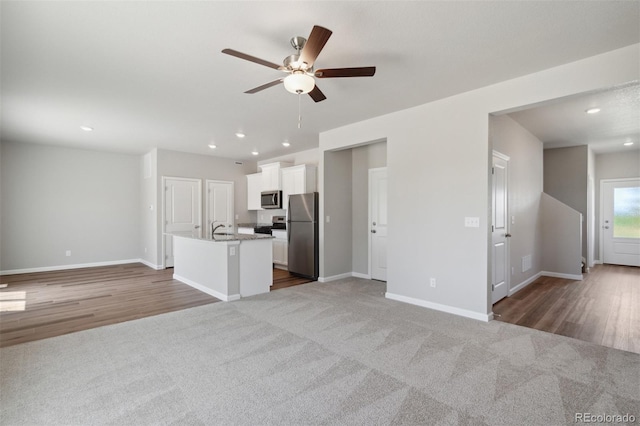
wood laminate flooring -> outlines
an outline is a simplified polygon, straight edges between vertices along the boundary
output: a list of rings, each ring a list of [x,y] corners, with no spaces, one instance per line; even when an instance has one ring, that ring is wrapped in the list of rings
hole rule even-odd
[[[640,354],[640,268],[611,265],[597,265],[580,281],[547,277],[540,278],[515,294],[496,303],[492,308],[497,320],[574,338],[610,347]]]
[[[4,347],[93,328],[213,303],[219,300],[172,278],[173,269],[155,270],[138,263],[124,265],[2,276],[0,284],[9,284],[4,288],[0,287],[0,347]],[[285,270],[274,269],[272,291],[310,282],[311,280],[294,276]]]
[[[0,347],[61,335],[97,327],[212,303],[220,301],[172,278],[173,269],[155,270],[141,264],[124,265],[2,276],[0,282],[10,284],[5,288],[0,288]]]
[[[294,286],[307,283],[312,282],[312,280],[306,278],[298,277],[292,274],[285,270],[274,268],[273,271],[273,283],[271,287],[271,291],[276,290],[283,288]]]

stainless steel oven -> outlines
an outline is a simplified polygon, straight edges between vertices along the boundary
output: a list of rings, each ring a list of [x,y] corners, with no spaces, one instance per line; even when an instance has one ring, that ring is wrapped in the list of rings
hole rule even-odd
[[[263,191],[261,194],[261,207],[264,209],[282,209],[282,191],[278,190],[276,191]]]

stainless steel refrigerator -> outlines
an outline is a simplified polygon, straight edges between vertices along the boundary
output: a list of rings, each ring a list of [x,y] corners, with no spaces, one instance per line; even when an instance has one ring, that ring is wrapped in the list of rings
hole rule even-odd
[[[318,192],[313,193],[289,195],[287,227],[288,239],[288,268],[289,272],[301,276],[317,280],[319,273],[318,258],[319,254],[318,237],[319,233],[318,229]]]

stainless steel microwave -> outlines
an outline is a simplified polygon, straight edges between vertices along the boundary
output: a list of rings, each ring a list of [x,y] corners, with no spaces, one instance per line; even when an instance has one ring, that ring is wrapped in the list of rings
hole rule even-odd
[[[282,191],[277,190],[275,191],[263,191],[261,194],[261,207],[264,209],[282,209]]]

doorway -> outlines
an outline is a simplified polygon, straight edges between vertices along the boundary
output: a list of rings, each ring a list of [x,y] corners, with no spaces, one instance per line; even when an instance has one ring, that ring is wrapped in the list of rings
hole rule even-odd
[[[492,168],[492,215],[491,238],[492,274],[492,280],[491,284],[492,294],[492,305],[507,296],[509,289],[509,260],[508,239],[510,236],[508,229],[508,171],[509,157],[496,151],[493,151]]]
[[[387,230],[388,226],[387,213],[387,167],[369,169],[369,223],[370,227],[369,242],[369,273],[372,279],[383,281],[387,281]]]
[[[640,266],[640,178],[627,179],[601,180],[601,239],[601,253],[603,253],[602,263],[629,266]]]
[[[234,232],[234,182],[228,181],[206,180],[206,207],[205,216],[207,220],[207,227],[204,231],[206,235],[210,235],[214,227],[218,225],[223,225],[223,231],[230,233]]]
[[[173,241],[171,233],[187,233],[198,237],[202,236],[201,231],[202,215],[201,211],[202,193],[202,185],[201,180],[197,179],[166,177],[162,178],[164,205],[162,222],[163,242],[162,252],[163,256],[163,264],[164,268],[173,267],[174,263],[173,252]]]

